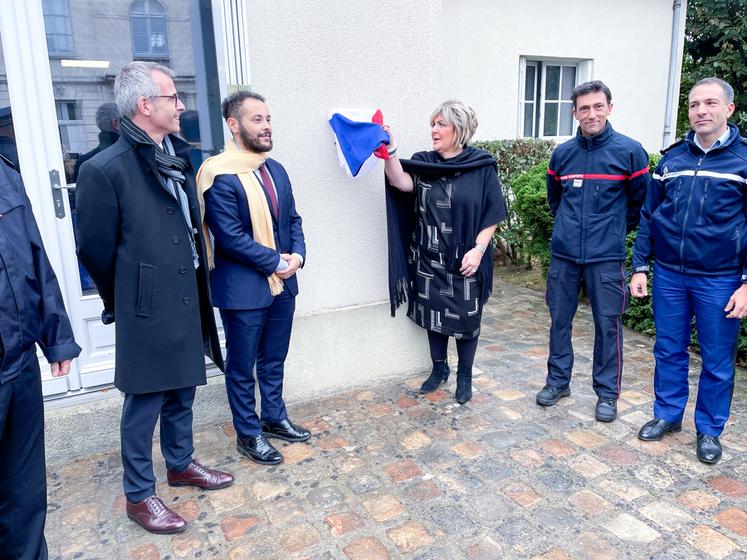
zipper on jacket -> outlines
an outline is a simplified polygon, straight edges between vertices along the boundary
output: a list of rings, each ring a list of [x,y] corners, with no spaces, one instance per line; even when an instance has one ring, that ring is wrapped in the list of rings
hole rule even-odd
[[[735,258],[736,264],[740,264],[741,246],[741,228],[737,228],[736,233],[736,256]]]
[[[580,242],[580,259],[578,262],[582,263],[585,262],[586,256],[585,234],[586,230],[586,199],[588,199],[586,184],[584,184],[582,188],[581,215],[581,225],[579,234]],[[591,147],[587,141],[587,149],[586,160],[584,169],[588,174],[589,168],[589,162],[591,151]]]
[[[709,183],[707,182],[706,181],[704,188],[704,192],[702,197],[701,198],[699,214],[699,222],[703,223],[703,220],[704,204],[707,198],[708,192]]]
[[[595,191],[593,197],[593,205],[592,203],[593,208],[592,209],[594,213],[599,213],[599,184],[598,182],[595,186]]]
[[[699,159],[694,171],[694,173],[690,188],[686,210],[682,226],[680,248],[680,272],[684,272],[684,253],[685,231],[693,194],[695,184],[700,167],[707,154],[703,154]]]

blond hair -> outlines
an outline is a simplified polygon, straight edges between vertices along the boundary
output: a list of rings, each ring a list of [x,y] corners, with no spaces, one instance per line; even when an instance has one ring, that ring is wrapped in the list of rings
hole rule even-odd
[[[473,136],[477,128],[478,124],[476,113],[471,107],[457,100],[447,100],[436,107],[431,116],[431,126],[436,117],[440,114],[446,122],[454,127],[455,131],[455,140],[456,144],[463,147],[467,145]]]

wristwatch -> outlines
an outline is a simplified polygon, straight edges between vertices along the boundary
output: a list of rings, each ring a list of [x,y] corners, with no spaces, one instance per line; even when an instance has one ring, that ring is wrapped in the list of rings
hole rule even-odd
[[[487,245],[479,243],[476,243],[474,247],[476,249],[482,253],[483,254],[485,253],[487,249]]]

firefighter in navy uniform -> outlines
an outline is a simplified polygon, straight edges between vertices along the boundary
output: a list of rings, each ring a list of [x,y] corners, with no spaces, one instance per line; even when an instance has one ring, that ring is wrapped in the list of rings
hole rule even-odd
[[[44,445],[44,422],[40,372],[36,349],[37,343],[50,364],[52,376],[58,377],[68,374],[72,359],[78,356],[80,348],[75,342],[55,274],[47,258],[36,222],[20,176],[11,162],[0,156],[0,560],[38,560],[47,558],[47,548],[43,533],[46,517],[46,475]]]
[[[639,143],[613,130],[607,119],[612,109],[610,89],[599,80],[578,85],[572,92],[573,113],[580,124],[576,137],[558,146],[551,157],[547,178],[548,203],[555,219],[551,245],[552,258],[548,270],[546,299],[552,320],[546,384],[536,397],[536,402],[543,406],[553,406],[562,397],[569,396],[574,357],[571,339],[572,321],[576,311],[580,286],[584,284],[590,300],[595,324],[595,335],[592,373],[594,390],[598,398],[595,413],[597,421],[612,422],[616,417],[623,361],[621,316],[627,307],[628,293],[624,264],[626,233],[635,228],[650,180],[647,153]]]
[[[651,297],[656,328],[653,418],[640,429],[638,436],[643,441],[661,440],[667,433],[680,431],[689,392],[688,380],[691,321],[695,317],[702,362],[695,408],[695,423],[697,434],[697,457],[704,463],[713,464],[720,460],[722,453],[719,437],[729,416],[735,376],[735,357],[741,319],[747,315],[747,145],[736,126],[727,123],[735,108],[733,88],[719,78],[704,78],[689,91],[688,115],[692,129],[685,139],[667,149],[658,165],[642,211],[638,237],[634,248],[631,292],[636,298],[647,295],[647,274],[652,256],[656,266]]]

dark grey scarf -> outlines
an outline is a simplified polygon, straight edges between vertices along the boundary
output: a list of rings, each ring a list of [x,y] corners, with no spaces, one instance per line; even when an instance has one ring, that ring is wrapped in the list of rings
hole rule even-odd
[[[191,221],[188,198],[182,186],[186,181],[184,173],[189,164],[187,160],[176,155],[168,135],[164,135],[163,147],[156,145],[147,133],[126,117],[122,117],[120,121],[121,132],[132,141],[136,143],[154,146],[157,169],[164,179],[170,192],[179,202],[188,232],[188,239],[190,240],[195,268],[199,267],[199,260],[194,237],[197,231]]]

